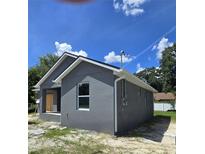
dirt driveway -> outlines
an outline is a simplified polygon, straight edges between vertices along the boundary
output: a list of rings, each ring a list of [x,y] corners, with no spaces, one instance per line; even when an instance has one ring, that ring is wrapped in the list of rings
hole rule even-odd
[[[33,115],[29,115],[29,127],[28,125],[29,133],[29,153],[38,154],[36,153],[43,154],[41,153],[52,154],[70,153],[73,154],[87,154],[94,153],[92,154],[103,153],[131,153],[142,154],[151,153],[170,154],[175,153],[175,132],[176,126],[174,122],[171,122],[169,118],[162,117],[158,116],[152,122],[146,123],[137,129],[129,133],[128,135],[119,137],[115,137],[111,135],[102,133],[98,133],[94,131],[67,128],[59,126],[59,123],[53,122],[47,122],[39,120],[37,115],[31,114]]]

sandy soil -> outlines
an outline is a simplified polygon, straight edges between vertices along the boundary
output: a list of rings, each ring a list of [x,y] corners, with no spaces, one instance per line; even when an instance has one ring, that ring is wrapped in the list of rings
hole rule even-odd
[[[176,153],[176,148],[175,144],[176,132],[175,134],[176,127],[175,123],[171,122],[167,119],[160,118],[155,121],[151,123],[142,125],[135,130],[129,133],[128,135],[120,137],[116,137],[108,134],[95,132],[96,131],[81,130],[79,129],[71,130],[70,133],[63,136],[59,136],[58,138],[47,138],[41,137],[50,129],[57,129],[61,130],[66,128],[65,127],[61,127],[59,123],[54,122],[50,122],[40,121],[37,115],[29,115],[29,122],[30,122],[28,127],[29,131],[29,152],[44,148],[55,147],[65,147],[69,150],[69,145],[66,141],[70,141],[82,144],[96,143],[106,146],[102,152],[103,153],[133,153],[140,154],[147,153],[172,154]]]

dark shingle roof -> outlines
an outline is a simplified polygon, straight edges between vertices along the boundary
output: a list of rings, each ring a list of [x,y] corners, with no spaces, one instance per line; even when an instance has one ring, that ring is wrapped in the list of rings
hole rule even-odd
[[[76,58],[81,57],[97,62],[108,66],[118,69],[119,69],[121,68],[107,63],[103,62],[90,58],[79,55],[79,56],[71,53],[69,52],[64,52],[59,58],[65,54],[65,53],[78,57]]]
[[[121,68],[110,64],[99,61],[94,59],[82,56],[78,56],[78,57],[82,57],[96,62],[109,66],[117,69],[119,69]]]

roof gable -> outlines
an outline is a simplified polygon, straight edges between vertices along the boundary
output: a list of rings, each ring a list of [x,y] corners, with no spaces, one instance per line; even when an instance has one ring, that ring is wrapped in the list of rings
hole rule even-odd
[[[67,56],[69,56],[73,58],[77,58],[77,56],[76,55],[65,52],[64,52],[60,58],[59,56],[59,59],[57,61],[48,71],[40,80],[34,87],[37,88],[52,74],[52,71],[53,73],[55,69],[65,60]]]
[[[120,76],[124,76],[126,80],[138,86],[147,90],[155,93],[156,92],[158,91],[152,87],[151,86],[140,79],[132,74],[124,70],[121,70],[119,77]]]
[[[60,83],[63,78],[68,74],[77,66],[83,61],[99,66],[113,71],[118,72],[121,70],[117,67],[107,64],[97,61],[92,59],[79,56],[65,71],[54,80],[54,82],[59,83]]]
[[[126,80],[132,83],[149,91],[153,92],[157,92],[157,90],[152,87],[141,80],[137,77],[131,74],[126,71],[114,66],[105,64],[105,63],[100,62],[92,59],[79,56],[65,71],[56,78],[53,82],[57,83],[61,83],[61,80],[67,75],[74,69],[83,61],[99,66],[113,71],[113,74],[120,77],[123,76],[124,76]]]
[[[144,82],[137,77],[132,74],[131,74],[124,70],[112,65],[89,58],[81,56],[77,56],[73,54],[66,52],[65,52],[51,68],[41,79],[34,87],[37,88],[39,88],[42,83],[46,80],[57,67],[61,64],[64,59],[68,56],[75,58],[76,58],[76,60],[60,74],[53,82],[56,83],[60,83],[63,78],[73,70],[77,66],[83,61],[99,66],[110,70],[113,71],[113,74],[119,77],[120,77],[124,76],[126,80],[136,85],[152,92],[158,92],[154,88]]]

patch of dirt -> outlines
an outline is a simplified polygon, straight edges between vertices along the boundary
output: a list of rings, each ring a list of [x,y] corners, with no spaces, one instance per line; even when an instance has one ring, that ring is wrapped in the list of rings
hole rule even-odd
[[[29,125],[29,151],[37,150],[39,149],[53,147],[61,147],[67,149],[73,145],[68,143],[73,143],[92,146],[94,144],[104,145],[103,149],[103,153],[134,153],[138,154],[145,153],[154,153],[163,154],[165,153],[172,154],[176,153],[175,139],[176,135],[176,127],[175,123],[170,122],[165,119],[160,119],[162,120],[147,125],[143,125],[139,127],[128,135],[119,137],[116,137],[108,134],[95,132],[95,131],[82,130],[78,129],[74,129],[64,136],[60,136],[56,138],[46,138],[42,137],[45,132],[51,129],[57,129],[62,130],[66,127],[61,127],[59,123],[55,122],[49,122],[41,121],[38,123]],[[39,120],[37,115],[29,115],[29,121],[34,121]]]

